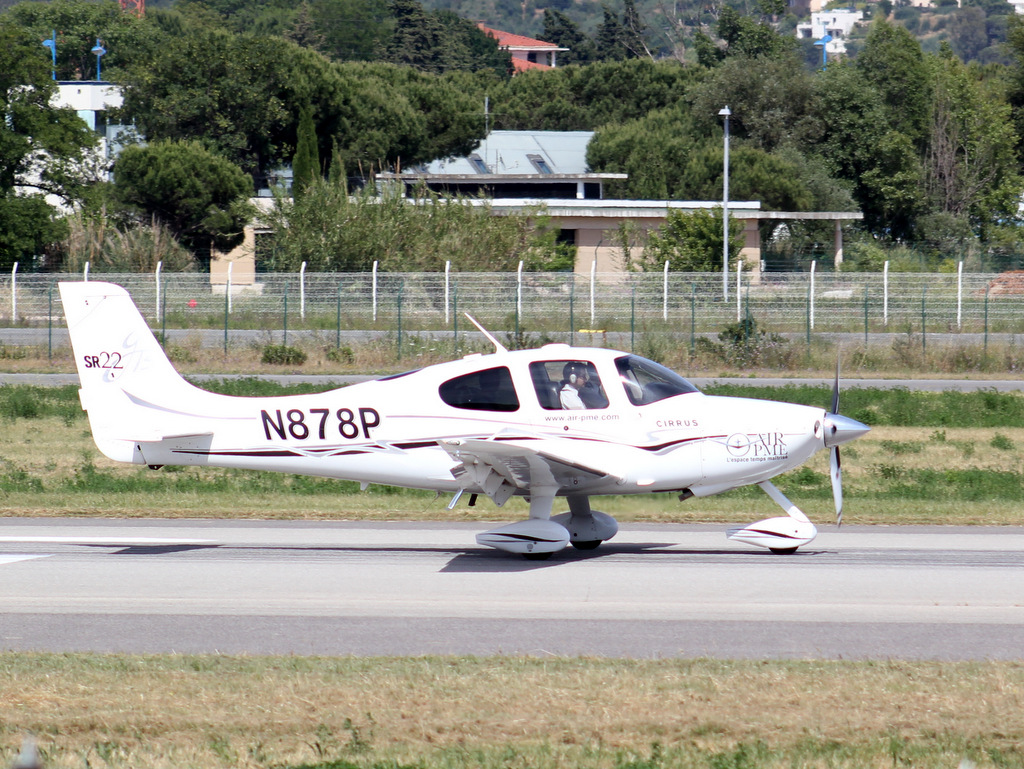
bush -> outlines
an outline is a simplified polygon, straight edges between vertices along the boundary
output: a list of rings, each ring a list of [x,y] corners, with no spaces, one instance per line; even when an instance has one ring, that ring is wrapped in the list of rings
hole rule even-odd
[[[355,359],[355,354],[351,347],[345,346],[327,349],[326,356],[328,361],[335,363],[352,364]]]
[[[285,345],[268,345],[263,348],[261,360],[263,364],[278,365],[301,365],[306,362],[307,357],[306,353],[300,349],[296,347]]]

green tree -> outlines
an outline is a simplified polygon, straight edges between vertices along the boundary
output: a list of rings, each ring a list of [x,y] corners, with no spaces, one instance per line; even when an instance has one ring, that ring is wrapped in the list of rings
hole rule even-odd
[[[629,180],[610,186],[610,195],[648,199],[718,200],[722,198],[723,164],[723,147],[719,138],[706,138],[695,128],[692,116],[678,109],[658,110],[638,120],[600,129],[588,147],[588,164],[596,171],[628,174]],[[756,147],[736,143],[731,147],[730,198],[737,200],[759,200],[769,210],[799,211],[812,210],[815,201],[811,186],[802,176],[805,166],[779,154],[768,153]]]
[[[16,261],[24,265],[55,251],[56,243],[64,237],[66,229],[57,212],[46,203],[44,194],[57,194],[70,204],[81,195],[85,180],[78,171],[96,140],[85,124],[71,109],[55,109],[50,105],[55,89],[47,59],[41,55],[39,41],[32,35],[4,21],[0,26],[0,113],[5,117],[0,122],[0,268],[7,269]]]
[[[619,19],[609,7],[603,6],[603,19],[597,29],[594,40],[597,57],[603,61],[620,61],[628,57],[628,52],[625,43],[625,32]]]
[[[441,28],[435,17],[426,12],[418,0],[389,0],[389,11],[394,20],[394,26],[392,36],[386,47],[386,58],[389,62],[413,67],[422,71],[440,73],[444,69],[442,44],[443,36]]]
[[[131,67],[124,76],[124,113],[150,141],[187,140],[202,141],[207,147],[254,175],[290,158],[294,134],[294,120],[300,104],[316,104],[312,99],[304,101],[293,92],[305,84],[304,90],[325,89],[329,64],[318,55],[283,40],[233,34],[225,30],[187,27],[173,43],[170,37],[149,62]],[[301,80],[290,79],[292,62],[301,62],[305,69]]]
[[[622,22],[622,44],[628,58],[653,58],[646,41],[647,28],[642,20],[633,0],[624,0],[624,8]]]
[[[981,235],[985,229],[1016,215],[1018,204],[1024,185],[1017,171],[1014,148],[1018,140],[1010,116],[1009,106],[985,94],[967,68],[946,45],[938,56],[930,57],[933,102],[928,148],[924,161],[924,180],[929,199],[940,212],[969,222],[969,227]]]
[[[471,22],[449,11],[426,11],[417,0],[389,0],[389,10],[393,20],[392,35],[385,47],[385,60],[392,63],[409,66],[421,71],[437,74],[461,70],[466,71],[489,70],[505,77],[511,73],[511,55],[499,49],[496,41]]]
[[[312,117],[311,111],[308,107],[301,109],[297,145],[292,164],[293,179],[292,184],[292,194],[297,197],[301,195],[305,189],[320,173],[320,167],[315,128]]]
[[[717,27],[717,34],[725,44],[724,57],[739,56],[752,59],[759,58],[782,58],[789,59],[793,56],[797,46],[795,37],[780,34],[766,18],[757,19],[740,13],[731,6],[723,4],[720,11]]]
[[[3,23],[21,28],[37,41],[49,38],[53,30],[57,30],[57,80],[96,80],[97,58],[92,50],[99,37],[108,53],[102,57],[102,74],[105,80],[115,75],[118,69],[136,63],[144,62],[154,53],[161,35],[151,19],[124,13],[114,0],[54,0],[50,2],[23,2],[13,6],[4,13]]]
[[[670,270],[677,272],[711,272],[721,269],[723,254],[723,221],[722,208],[700,209],[689,211],[674,209],[669,211],[664,225],[650,234],[642,256],[645,267],[656,269],[668,262]],[[730,220],[729,262],[734,265],[742,247],[742,224],[735,220]]]
[[[631,59],[624,61],[606,61],[583,66],[560,67],[549,71],[526,71],[491,92],[496,128],[514,130],[594,130],[599,126],[623,123],[655,110],[681,104],[705,74],[697,68],[687,67],[674,60]]]
[[[890,128],[889,110],[881,94],[861,73],[856,64],[843,61],[832,64],[815,77],[816,105],[822,131],[813,146],[814,154],[833,177],[845,180],[850,184],[853,197],[864,214],[865,228],[883,237],[904,238],[910,236],[916,215],[921,209],[921,171],[917,153],[908,137]]]
[[[913,238],[917,216],[927,209],[921,194],[922,172],[920,161],[915,148],[908,136],[894,130],[883,133],[873,149],[871,166],[861,174],[860,183],[864,198],[860,201],[865,218],[865,223],[873,232],[895,240]]]
[[[393,21],[389,15],[384,0],[309,0],[311,31],[323,40],[316,49],[339,61],[371,61],[377,57],[392,34]],[[292,22],[290,38],[295,39],[297,19]]]
[[[371,169],[419,162],[468,150],[483,134],[482,109],[446,80],[395,65],[358,63],[332,63],[322,55],[280,39],[237,35],[224,31],[187,28],[181,39],[155,57],[148,67],[133,68],[126,79],[125,110],[150,140],[196,140],[256,177],[292,159],[298,139],[298,118],[303,106],[312,109],[321,158],[329,155],[335,142],[343,149],[351,171],[369,174]]]
[[[712,71],[705,80],[694,88],[691,98],[695,118],[706,134],[720,126],[719,110],[728,104],[731,111],[730,125],[733,135],[769,152],[785,145],[804,146],[820,132],[813,78],[794,57],[763,57],[752,59],[742,56],[733,56]]]
[[[274,231],[272,253],[264,265],[276,270],[296,270],[303,261],[314,271],[364,271],[376,260],[384,271],[441,271],[448,260],[454,269],[465,271],[514,270],[522,259],[529,269],[545,269],[558,258],[554,231],[549,228],[542,211],[495,216],[487,205],[470,205],[468,201],[425,194],[410,200],[390,191],[378,196],[367,190],[354,194],[337,181],[315,179],[302,197],[293,201],[279,196],[265,218]]]
[[[918,149],[923,148],[927,133],[931,97],[928,74],[920,44],[905,28],[880,19],[872,23],[863,47],[855,61],[855,67],[868,84],[879,93],[886,112],[888,127],[908,137]]]
[[[964,61],[976,60],[979,55],[989,44],[985,13],[982,9],[975,7],[965,7],[957,10],[952,16],[949,33],[950,41],[955,52]]]
[[[168,227],[185,246],[203,256],[213,247],[223,250],[229,249],[241,242],[243,228],[252,216],[246,199],[252,195],[252,182],[242,170],[228,161],[211,153],[195,141],[162,141],[143,146],[127,147],[117,159],[114,169],[118,194],[124,202],[139,211],[144,222],[152,218]]]
[[[543,17],[542,40],[570,50],[558,54],[558,62],[561,67],[571,64],[586,64],[596,60],[596,51],[593,43],[570,18],[560,11],[546,8]]]

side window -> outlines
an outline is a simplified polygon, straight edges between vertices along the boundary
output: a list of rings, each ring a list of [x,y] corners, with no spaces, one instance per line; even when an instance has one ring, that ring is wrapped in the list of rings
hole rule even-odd
[[[678,395],[699,392],[693,384],[669,369],[652,361],[636,356],[627,356],[616,359],[616,365],[624,388],[631,403],[635,405],[645,405]]]
[[[509,412],[517,411],[520,405],[514,387],[509,369],[505,367],[497,367],[467,374],[444,382],[439,388],[439,394],[443,402],[455,408],[474,410]]]
[[[576,409],[600,409],[608,407],[608,401],[593,363],[582,361],[557,360],[531,363],[530,368],[531,376],[539,403],[545,410]]]

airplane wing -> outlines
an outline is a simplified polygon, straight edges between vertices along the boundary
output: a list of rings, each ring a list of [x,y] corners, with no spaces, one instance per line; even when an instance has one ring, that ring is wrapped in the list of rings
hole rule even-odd
[[[600,467],[590,463],[581,463],[572,454],[570,442],[549,439],[541,441],[490,438],[486,439],[453,439],[439,441],[439,445],[459,464],[452,469],[452,474],[464,488],[478,487],[500,506],[516,491],[543,487],[549,489],[579,488],[595,481],[622,480],[620,476],[609,467]]]

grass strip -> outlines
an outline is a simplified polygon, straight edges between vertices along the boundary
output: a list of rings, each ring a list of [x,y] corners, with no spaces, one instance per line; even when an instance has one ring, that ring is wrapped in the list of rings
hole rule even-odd
[[[0,655],[0,761],[11,764],[23,731],[36,733],[47,767],[325,767],[416,767],[420,769],[463,767],[657,769],[664,767],[955,767],[964,758],[983,766],[1024,766],[1024,664],[1000,662],[917,662],[652,660],[442,657],[388,658],[66,655],[9,653]]]

